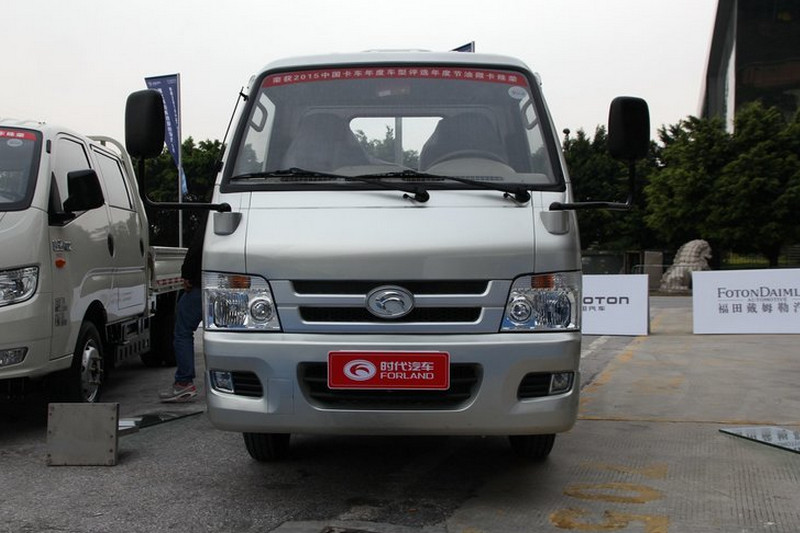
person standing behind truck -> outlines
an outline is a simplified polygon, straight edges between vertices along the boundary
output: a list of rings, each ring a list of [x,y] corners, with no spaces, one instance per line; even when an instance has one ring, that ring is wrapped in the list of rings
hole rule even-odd
[[[202,301],[201,280],[203,243],[208,215],[207,211],[202,213],[200,222],[187,251],[181,270],[184,290],[177,302],[173,344],[177,366],[173,385],[167,390],[159,394],[160,400],[165,403],[172,403],[192,401],[197,395],[197,390],[194,384],[195,371],[194,333],[202,320]]]

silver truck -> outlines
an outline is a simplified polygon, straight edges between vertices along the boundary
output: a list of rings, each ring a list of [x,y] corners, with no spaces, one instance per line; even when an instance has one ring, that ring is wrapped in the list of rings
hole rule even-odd
[[[516,58],[480,54],[416,52],[366,52],[287,59],[270,64],[252,78],[216,183],[214,200],[231,208],[214,214],[206,232],[203,261],[204,333],[208,414],[216,428],[243,433],[249,455],[262,462],[286,456],[291,433],[390,435],[508,435],[514,452],[539,460],[550,454],[556,434],[572,428],[579,406],[581,323],[581,261],[575,209],[626,206],[607,202],[575,203],[556,131],[544,101],[538,76]],[[649,143],[649,117],[643,100],[627,97],[612,102],[610,138],[616,155],[631,160],[643,155]],[[128,108],[130,139],[147,138],[148,106],[156,115],[162,106],[142,92],[135,97],[148,104]]]
[[[49,398],[65,401],[98,402],[109,370],[122,361],[138,355],[147,365],[175,364],[171,343],[175,298],[181,287],[180,268],[186,249],[150,246],[148,222],[129,157],[120,143],[107,137],[88,137],[61,127],[40,122],[0,119],[0,308],[0,397],[21,396],[44,384]]]

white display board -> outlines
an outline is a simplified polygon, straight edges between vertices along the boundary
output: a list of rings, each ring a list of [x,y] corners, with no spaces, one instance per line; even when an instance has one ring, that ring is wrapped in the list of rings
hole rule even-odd
[[[582,318],[582,333],[594,335],[647,335],[649,331],[648,275],[583,275],[582,279],[583,285]]]
[[[770,269],[765,270],[717,271],[693,271],[692,281],[694,334],[755,334],[800,333],[800,269]]]

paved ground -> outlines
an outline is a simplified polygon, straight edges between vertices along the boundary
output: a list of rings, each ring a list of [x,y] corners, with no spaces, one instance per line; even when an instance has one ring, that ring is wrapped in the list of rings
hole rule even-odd
[[[215,431],[202,413],[155,425],[121,438],[119,464],[113,467],[46,467],[46,428],[41,419],[7,410],[0,420],[0,532],[109,531],[223,531],[297,533],[371,532],[476,533],[559,531],[701,532],[799,532],[800,524],[800,454],[722,433],[720,428],[773,425],[800,432],[800,349],[795,335],[693,336],[689,298],[659,299],[652,307],[652,334],[646,337],[586,337],[584,373],[590,378],[584,388],[580,419],[573,430],[558,437],[553,454],[542,464],[527,464],[514,459],[501,438],[394,438],[301,436],[293,440],[293,457],[284,463],[264,465],[249,460],[239,435]],[[156,402],[157,389],[169,384],[172,370],[131,366],[119,371],[105,401],[119,401],[122,416],[164,414],[164,406]],[[187,415],[205,410],[202,401],[169,409],[169,414]]]
[[[553,525],[568,530],[588,531],[703,532],[800,531],[800,454],[794,453],[721,433],[719,429],[734,426],[778,426],[800,431],[800,351],[796,336],[693,336],[691,309],[678,307],[655,309],[651,336],[636,338],[610,362],[598,376],[584,388],[580,419],[575,429],[558,440],[558,458],[524,476],[516,472],[493,480],[477,497],[457,511],[447,523],[456,531],[501,531],[511,523],[511,530],[538,531],[523,524]],[[505,493],[511,496],[493,509],[479,503]],[[502,516],[501,525],[493,526],[487,517]]]

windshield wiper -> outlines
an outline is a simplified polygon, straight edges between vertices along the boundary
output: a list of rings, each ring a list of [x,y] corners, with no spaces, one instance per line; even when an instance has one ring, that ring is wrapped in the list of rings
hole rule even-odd
[[[274,178],[297,177],[301,176],[327,178],[335,180],[355,181],[367,183],[381,187],[386,189],[402,191],[408,193],[402,197],[411,199],[423,203],[429,201],[430,195],[423,186],[383,181],[380,176],[371,177],[363,176],[350,176],[304,169],[296,167],[290,168],[265,172],[258,172],[241,174],[231,177],[230,180],[246,180],[251,179],[276,177]]]
[[[410,177],[438,179],[454,181],[475,186],[481,188],[500,191],[505,193],[503,197],[513,197],[514,200],[520,203],[527,203],[531,198],[530,192],[526,186],[522,184],[486,182],[468,178],[458,177],[420,172],[411,169],[407,169],[402,171],[391,172],[371,175],[377,178],[404,177]]]

